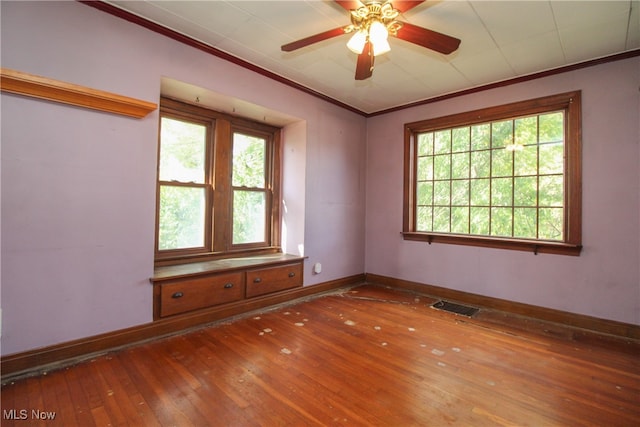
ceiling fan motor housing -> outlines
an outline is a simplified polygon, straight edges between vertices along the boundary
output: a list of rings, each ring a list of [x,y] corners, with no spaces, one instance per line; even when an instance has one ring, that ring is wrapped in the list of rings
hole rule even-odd
[[[345,28],[345,32],[362,31],[368,33],[373,22],[381,22],[385,27],[390,35],[396,36],[398,31],[402,26],[401,22],[394,20],[399,16],[399,11],[393,8],[391,2],[380,3],[378,2],[370,2],[363,6],[350,12],[351,16],[351,25]]]

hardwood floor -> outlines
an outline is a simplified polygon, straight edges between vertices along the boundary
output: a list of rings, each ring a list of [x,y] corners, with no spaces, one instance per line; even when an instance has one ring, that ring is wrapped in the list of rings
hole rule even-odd
[[[411,426],[469,425],[548,426],[640,426],[640,368],[638,343],[609,344],[605,341],[567,339],[557,326],[530,328],[523,319],[509,318],[485,309],[472,319],[429,308],[433,298],[376,287],[364,286],[265,311],[237,320],[104,355],[78,365],[2,385],[2,426],[117,426],[259,426],[348,425]],[[53,415],[54,420],[38,420]]]

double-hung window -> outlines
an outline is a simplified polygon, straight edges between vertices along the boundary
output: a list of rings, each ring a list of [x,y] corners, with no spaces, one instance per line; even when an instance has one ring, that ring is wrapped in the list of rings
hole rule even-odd
[[[279,251],[280,197],[280,148],[279,129],[169,99],[161,99],[156,228],[156,261],[164,261],[192,259],[197,260],[259,252],[275,252]]]
[[[574,92],[413,123],[405,124],[405,177],[403,234],[405,239],[521,250],[578,255],[581,248],[581,183],[580,92]]]

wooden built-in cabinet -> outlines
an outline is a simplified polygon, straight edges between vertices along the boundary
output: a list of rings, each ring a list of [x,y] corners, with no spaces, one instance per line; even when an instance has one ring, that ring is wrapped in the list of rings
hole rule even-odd
[[[302,262],[277,266],[267,267],[258,269],[248,270],[246,273],[246,297],[249,298],[262,295],[269,293],[287,289],[302,285],[303,267]]]
[[[236,302],[302,286],[304,258],[285,254],[275,254],[240,258],[236,258],[169,266],[157,267],[151,280],[154,286],[154,319],[158,319]]]

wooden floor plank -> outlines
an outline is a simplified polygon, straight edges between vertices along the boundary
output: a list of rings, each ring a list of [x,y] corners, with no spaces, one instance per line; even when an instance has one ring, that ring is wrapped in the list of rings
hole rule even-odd
[[[439,425],[508,426],[640,425],[640,367],[638,343],[608,346],[608,341],[582,340],[581,335],[557,325],[546,325],[527,319],[513,319],[483,310],[471,319],[431,308],[434,298],[377,287],[365,286],[276,308],[185,334],[133,347],[37,377],[14,380],[2,386],[3,426],[37,425],[60,426],[124,425],[147,426],[232,426],[369,425],[386,426]],[[27,410],[30,419],[32,409],[56,412],[56,418],[50,421],[13,419]]]
[[[69,391],[74,407],[75,418],[78,423],[77,425],[95,426],[95,422],[91,413],[91,409],[87,395],[84,390],[80,378],[88,374],[89,368],[89,363],[84,363],[76,366],[70,367],[63,371],[66,381],[66,385]],[[46,385],[52,388],[56,388],[56,384],[48,384]],[[61,411],[65,408],[54,408]],[[62,416],[67,417],[66,413]],[[7,391],[3,390],[3,394]],[[58,419],[56,416],[56,423]],[[20,391],[14,391],[18,393]]]

